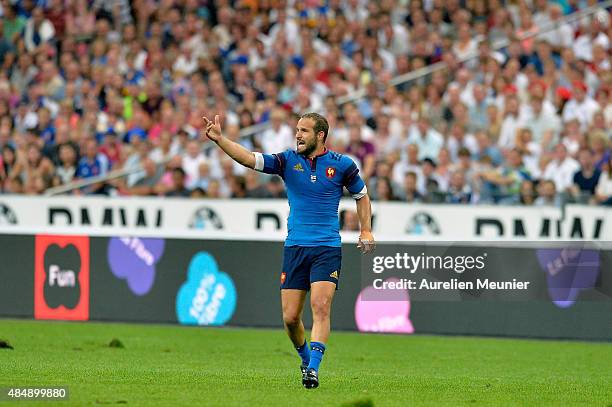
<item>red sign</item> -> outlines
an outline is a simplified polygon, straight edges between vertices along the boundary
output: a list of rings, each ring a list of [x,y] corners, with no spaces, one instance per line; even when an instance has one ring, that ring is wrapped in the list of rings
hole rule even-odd
[[[89,320],[89,238],[85,236],[59,236],[37,235],[35,242],[34,311],[35,319],[74,320]]]

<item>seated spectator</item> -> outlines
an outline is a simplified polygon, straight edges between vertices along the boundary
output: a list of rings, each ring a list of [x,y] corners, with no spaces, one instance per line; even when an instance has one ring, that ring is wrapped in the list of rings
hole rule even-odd
[[[573,184],[570,188],[571,195],[580,202],[587,203],[592,195],[593,196],[601,175],[601,171],[594,166],[593,155],[591,151],[587,149],[581,149],[578,155],[578,160],[580,164],[580,170],[575,173],[573,177]]]
[[[59,148],[59,165],[56,169],[53,184],[55,186],[64,185],[70,183],[75,178],[77,171],[77,155],[75,147],[69,143],[64,143]]]
[[[186,174],[184,170],[180,167],[179,167],[172,170],[172,185],[171,189],[165,192],[165,196],[170,197],[190,197],[190,191],[186,187]]]
[[[352,210],[341,211],[341,230],[346,231],[350,231],[357,232],[360,230],[359,221],[358,215],[356,211]]]
[[[125,188],[120,192],[128,195],[141,196],[145,196],[154,195],[161,191],[156,188],[163,174],[163,167],[147,157],[142,163],[142,168],[144,173],[143,177],[130,186]]]
[[[536,193],[535,189],[534,184],[531,180],[524,180],[521,184],[519,193],[518,204],[528,206],[534,205],[536,197]]]
[[[35,190],[38,190],[41,184],[44,186],[51,181],[55,170],[54,166],[50,160],[42,155],[41,148],[34,143],[30,143],[27,147],[25,156],[18,157],[18,159],[9,176],[11,178],[20,178],[25,187],[35,185],[34,183],[29,181],[30,178],[39,178],[36,180],[36,189],[30,188],[28,193],[35,193]],[[44,187],[41,192],[45,189]]]
[[[557,193],[556,188],[554,181],[550,180],[544,180],[539,183],[537,188],[538,196],[533,204],[536,206],[560,206],[561,202],[560,198]]]
[[[393,193],[391,182],[389,178],[381,178],[383,177],[377,179],[376,188],[376,195],[378,201],[393,201],[398,200]]]
[[[85,140],[84,156],[79,161],[76,172],[76,177],[82,179],[103,176],[109,171],[109,164],[106,156],[99,152],[98,144],[94,137]],[[106,194],[108,186],[103,182],[98,182],[82,189],[82,192],[86,194]]]
[[[449,188],[446,195],[446,203],[457,204],[466,204],[472,202],[472,194],[470,186],[466,182],[464,173],[459,170],[455,170],[451,175],[449,184]]]
[[[346,152],[359,160],[358,164],[362,170],[362,177],[367,179],[373,174],[375,165],[375,150],[373,144],[362,139],[361,127],[357,125],[353,125],[349,127],[349,143]]]
[[[556,191],[563,193],[567,192],[573,184],[573,178],[575,173],[579,170],[580,166],[578,162],[568,155],[567,150],[564,144],[560,143],[555,146],[555,147],[553,160],[547,165],[542,178],[545,180],[552,180],[555,184]]]
[[[612,206],[612,159],[609,159],[606,170],[602,172],[597,185],[595,193],[595,201],[601,205]]]
[[[422,195],[418,192],[417,187],[417,177],[416,173],[412,172],[408,172],[405,177],[404,187],[404,191],[403,200],[410,203],[421,202],[423,199]]]
[[[422,160],[428,157],[437,157],[441,148],[444,144],[444,138],[440,133],[430,126],[429,121],[426,116],[421,116],[415,125],[411,126],[407,142],[411,144],[415,144],[418,148],[419,153],[417,159]]]
[[[249,171],[245,174],[246,198],[254,198],[258,199],[265,198],[273,198],[272,194],[264,184],[263,186],[260,182],[261,177],[259,171]]]
[[[488,200],[492,198],[495,203],[508,198],[512,201],[518,194],[520,190],[521,184],[524,180],[529,180],[530,176],[528,172],[524,167],[522,161],[522,157],[518,149],[513,149],[508,152],[507,163],[501,168],[482,172],[476,175],[483,181],[483,189],[481,192],[481,199]]]
[[[593,151],[594,157],[593,156],[594,164],[595,168],[602,170],[612,155],[612,149],[607,143],[610,139],[606,137],[606,133],[599,131],[594,131],[589,134],[588,139],[588,146],[591,151]]]
[[[199,142],[195,140],[191,140],[187,143],[187,147],[185,153],[182,158],[182,168],[186,175],[187,179],[187,183],[189,187],[193,187],[197,183],[199,176],[198,176],[200,165],[207,162],[206,158],[201,151]]]
[[[277,176],[273,176],[266,184],[268,190],[272,196],[272,198],[283,198],[283,199],[287,197],[285,187],[283,182],[281,178]]]

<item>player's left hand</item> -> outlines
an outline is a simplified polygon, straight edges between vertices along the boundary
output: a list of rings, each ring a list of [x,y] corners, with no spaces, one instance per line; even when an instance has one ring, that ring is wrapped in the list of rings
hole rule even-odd
[[[373,236],[371,232],[362,231],[359,237],[359,240],[357,246],[361,251],[363,255],[371,252],[375,250],[376,243]]]

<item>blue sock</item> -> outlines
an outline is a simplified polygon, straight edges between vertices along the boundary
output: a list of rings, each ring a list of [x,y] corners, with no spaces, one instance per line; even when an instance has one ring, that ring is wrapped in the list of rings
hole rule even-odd
[[[302,360],[302,364],[304,365],[308,365],[310,361],[311,357],[311,354],[310,349],[306,340],[305,340],[303,345],[296,347],[296,349],[298,353]]]
[[[326,348],[324,344],[319,342],[311,342],[311,355],[310,362],[307,368],[311,368],[318,372],[319,368],[321,362]]]

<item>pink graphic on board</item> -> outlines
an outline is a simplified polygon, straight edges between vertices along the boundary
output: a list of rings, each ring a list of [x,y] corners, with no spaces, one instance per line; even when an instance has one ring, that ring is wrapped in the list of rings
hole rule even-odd
[[[407,290],[381,290],[370,287],[366,287],[361,292],[357,298],[355,306],[355,319],[359,331],[364,332],[377,332],[400,333],[410,334],[414,332],[414,328],[412,323],[409,318],[410,308],[410,302],[409,295]],[[392,278],[385,281],[400,281]],[[368,300],[364,300],[365,296]]]

